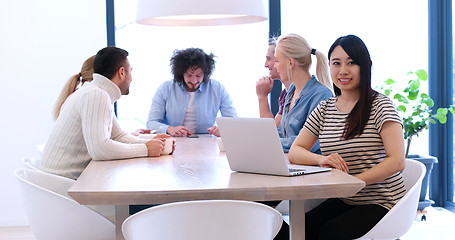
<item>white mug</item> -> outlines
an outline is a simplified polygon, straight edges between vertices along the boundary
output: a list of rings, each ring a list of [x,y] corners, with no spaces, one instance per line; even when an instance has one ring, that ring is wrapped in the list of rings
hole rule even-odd
[[[162,153],[160,154],[163,155],[168,155],[172,153],[173,152],[173,148],[174,138],[166,138],[165,143],[164,149]]]

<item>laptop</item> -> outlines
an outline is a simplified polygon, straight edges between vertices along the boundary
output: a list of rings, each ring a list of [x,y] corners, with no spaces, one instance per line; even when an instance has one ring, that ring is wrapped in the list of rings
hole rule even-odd
[[[278,133],[274,119],[270,118],[244,118],[222,117],[217,117],[216,120],[220,133],[224,148],[231,170],[241,172],[265,174],[285,176],[293,176],[328,171],[332,169],[317,166],[295,165],[290,165],[284,152],[279,138]]]

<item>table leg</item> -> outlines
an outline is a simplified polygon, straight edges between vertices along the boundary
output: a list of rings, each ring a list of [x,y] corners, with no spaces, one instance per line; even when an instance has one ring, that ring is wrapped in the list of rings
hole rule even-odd
[[[124,240],[124,238],[122,232],[122,225],[124,221],[129,215],[129,206],[127,205],[115,205],[115,224],[116,236],[116,240]]]
[[[305,238],[305,200],[290,200],[289,203],[290,212],[289,218],[290,226],[290,239],[293,240],[304,240]]]

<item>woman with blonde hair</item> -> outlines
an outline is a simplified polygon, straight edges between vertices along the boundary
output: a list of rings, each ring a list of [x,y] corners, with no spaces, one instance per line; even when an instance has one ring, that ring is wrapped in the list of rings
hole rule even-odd
[[[278,130],[284,151],[288,152],[290,148],[303,126],[308,116],[311,112],[320,102],[333,96],[332,91],[332,84],[328,72],[328,64],[326,58],[323,53],[311,47],[304,38],[296,34],[290,34],[279,37],[275,51],[276,67],[282,81],[286,81],[290,80],[292,82],[286,97],[281,121]],[[309,70],[312,64],[312,55],[316,55],[316,76],[310,74]],[[316,153],[320,153],[319,144],[316,144],[311,151]]]
[[[75,74],[67,81],[62,90],[55,104],[54,110],[53,112],[54,120],[56,120],[60,114],[60,110],[66,99],[73,93],[78,89],[79,85],[83,86],[85,82],[89,82],[93,80],[93,76],[92,76],[94,71],[93,67],[93,63],[95,56],[92,56],[86,60],[83,64],[79,73]]]

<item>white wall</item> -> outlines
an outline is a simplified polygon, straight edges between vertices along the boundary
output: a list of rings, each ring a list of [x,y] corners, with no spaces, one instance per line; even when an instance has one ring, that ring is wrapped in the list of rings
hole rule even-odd
[[[0,206],[0,226],[28,225],[16,179],[13,174],[14,169],[22,167],[21,158],[28,156],[33,157],[39,157],[36,145],[46,142],[53,125],[51,114],[53,105],[63,85],[70,76],[79,72],[83,61],[106,45],[106,10],[105,1],[79,0],[68,0],[64,1],[56,0],[31,0],[11,1],[1,0],[0,17],[0,79],[1,87],[0,100],[1,108],[0,127],[2,135],[0,139],[0,187],[1,191]]]

